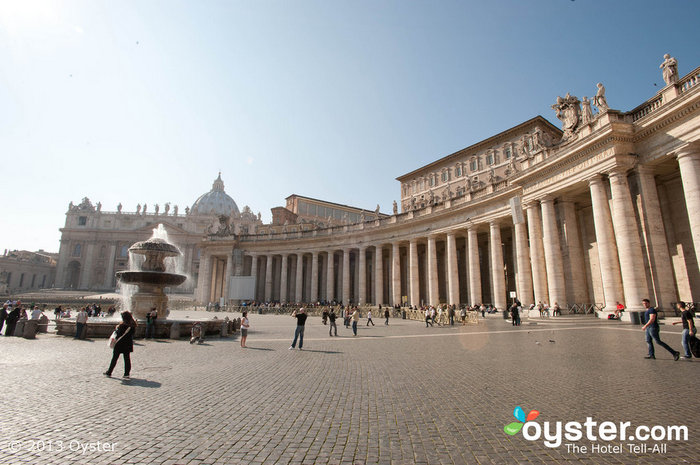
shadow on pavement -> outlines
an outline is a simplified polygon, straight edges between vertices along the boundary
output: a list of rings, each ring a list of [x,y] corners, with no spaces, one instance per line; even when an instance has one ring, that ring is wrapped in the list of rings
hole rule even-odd
[[[268,348],[255,347],[247,346],[246,349],[256,350],[269,351],[274,351],[274,349]]]
[[[121,382],[123,385],[127,385],[143,387],[150,388],[160,388],[162,384],[159,382],[144,379],[132,378],[130,379],[122,379]]]

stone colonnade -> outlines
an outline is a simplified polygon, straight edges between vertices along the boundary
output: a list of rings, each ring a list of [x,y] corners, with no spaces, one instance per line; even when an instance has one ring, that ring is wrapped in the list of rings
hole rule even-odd
[[[468,216],[469,210],[443,213],[432,222],[437,228],[426,227],[420,235],[414,232],[421,217],[406,221],[405,235],[395,229],[389,241],[382,227],[365,231],[361,240],[351,234],[308,240],[294,252],[284,252],[281,240],[240,245],[246,257],[245,273],[256,277],[255,299],[263,301],[298,302],[333,301],[358,304],[409,305],[465,304],[490,303],[501,309],[508,307],[512,290],[524,305],[540,302],[568,306],[580,303],[599,303],[612,310],[621,301],[629,309],[641,309],[641,299],[650,296],[663,307],[678,299],[660,205],[653,169],[639,164],[635,168],[617,166],[583,180],[574,198],[568,193],[548,192],[539,195],[512,188],[512,197],[522,197],[522,206],[504,208],[503,198],[483,210],[486,214],[461,222],[455,218]],[[685,149],[676,154],[690,225],[700,225],[700,151]],[[211,279],[205,278],[203,295],[213,296],[216,284],[211,271],[217,267],[216,256],[207,253],[203,270]],[[700,263],[700,227],[691,228],[696,261]],[[231,276],[232,268],[229,264],[225,275]],[[632,192],[630,182],[635,183],[636,191]],[[277,251],[263,251],[264,246]],[[225,288],[221,296],[229,297]]]

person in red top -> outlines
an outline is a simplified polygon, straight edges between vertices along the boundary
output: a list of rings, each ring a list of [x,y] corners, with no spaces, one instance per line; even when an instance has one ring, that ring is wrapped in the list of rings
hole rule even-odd
[[[619,320],[621,316],[621,312],[625,309],[624,305],[617,301],[616,303],[615,318]]]

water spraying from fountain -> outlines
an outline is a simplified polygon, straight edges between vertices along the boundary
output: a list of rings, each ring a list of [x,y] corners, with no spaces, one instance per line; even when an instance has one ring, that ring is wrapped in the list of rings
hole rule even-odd
[[[123,304],[124,309],[131,311],[135,318],[143,319],[152,308],[157,308],[158,318],[166,318],[168,314],[167,303],[168,299],[164,291],[164,287],[172,287],[180,285],[187,279],[186,275],[170,271],[177,268],[177,264],[172,258],[182,256],[180,250],[174,245],[169,242],[167,232],[161,223],[153,231],[153,236],[145,241],[137,242],[129,248],[130,262],[130,270],[117,272],[117,277],[124,297]]]

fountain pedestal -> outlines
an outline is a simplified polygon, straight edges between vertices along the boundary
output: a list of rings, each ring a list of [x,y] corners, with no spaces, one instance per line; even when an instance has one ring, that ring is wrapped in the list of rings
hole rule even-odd
[[[162,321],[168,316],[167,302],[168,298],[164,291],[164,287],[176,286],[181,284],[186,280],[186,276],[178,274],[167,272],[164,260],[168,257],[174,257],[181,254],[178,248],[161,238],[154,237],[146,241],[138,242],[128,249],[131,253],[146,256],[140,271],[125,271],[117,272],[117,277],[122,284],[136,285],[138,290],[129,297],[129,307],[135,319],[145,319],[147,314],[155,307],[157,311],[158,319]]]

